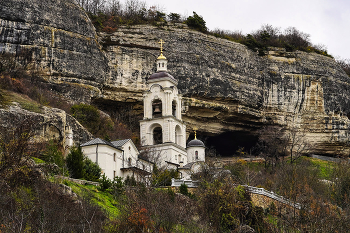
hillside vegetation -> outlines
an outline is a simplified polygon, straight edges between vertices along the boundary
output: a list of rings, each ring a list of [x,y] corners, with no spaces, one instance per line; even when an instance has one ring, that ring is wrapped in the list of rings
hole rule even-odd
[[[258,232],[299,232],[305,230],[309,232],[346,232],[350,225],[349,217],[350,168],[348,163],[340,163],[326,162],[301,156],[292,163],[289,159],[279,159],[273,163],[248,163],[243,160],[225,166],[222,171],[209,162],[193,178],[201,182],[198,188],[190,190],[184,184],[178,190],[157,186],[177,174],[158,169],[151,177],[151,187],[128,179],[124,181],[117,177],[113,182],[103,177],[99,180],[100,186],[76,184],[69,181],[51,178],[55,174],[63,174],[78,175],[69,169],[68,162],[61,164],[63,169],[57,169],[60,160],[54,159],[59,156],[63,159],[52,146],[40,147],[30,142],[32,135],[32,122],[22,123],[14,132],[3,130],[0,136],[0,174],[2,178],[0,184],[0,211],[1,232],[36,232],[41,231],[78,232],[86,231],[97,232],[242,232],[242,229],[249,229]],[[265,188],[300,204],[301,210],[292,207],[278,208],[273,204],[261,207],[255,204],[243,184]],[[41,165],[37,165],[29,158],[39,156],[47,162],[36,159]],[[66,186],[71,186],[72,194]]]

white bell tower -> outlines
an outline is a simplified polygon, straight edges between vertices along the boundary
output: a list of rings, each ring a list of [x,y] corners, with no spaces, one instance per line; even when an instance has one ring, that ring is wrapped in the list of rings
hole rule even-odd
[[[175,167],[180,165],[180,163],[187,164],[186,139],[186,127],[182,119],[181,111],[182,107],[182,97],[179,93],[177,87],[177,80],[167,72],[167,60],[165,56],[163,56],[163,47],[164,41],[160,40],[160,44],[161,50],[156,62],[157,66],[157,72],[153,74],[148,78],[147,83],[150,90],[143,92],[144,118],[140,122],[140,133],[142,146],[151,150],[153,154],[157,154],[159,161],[155,161],[161,166],[171,166]]]

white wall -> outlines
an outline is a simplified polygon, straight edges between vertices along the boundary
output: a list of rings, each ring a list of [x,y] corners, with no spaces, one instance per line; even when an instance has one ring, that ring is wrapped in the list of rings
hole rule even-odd
[[[205,161],[205,148],[203,147],[189,147],[188,149],[187,147],[188,163],[201,161]],[[196,159],[195,152],[196,151],[198,151],[198,159]]]
[[[98,161],[98,164],[102,170],[103,174],[104,174],[110,179],[114,179],[114,174],[117,176],[123,176],[123,175],[120,169],[122,166],[123,153],[122,151],[107,145],[100,144],[98,145],[93,145],[81,147],[84,154],[94,162]],[[115,159],[114,157],[115,154]]]
[[[148,172],[152,172],[153,168],[153,164],[149,162],[143,160],[139,160],[138,157],[139,152],[130,139],[122,148],[124,149],[124,155],[122,151],[104,144],[86,146],[82,147],[82,150],[85,156],[86,156],[94,162],[98,159],[98,164],[102,170],[103,174],[105,174],[109,179],[114,180],[114,175],[121,177],[126,178],[127,175],[133,175],[128,171],[121,171],[122,168],[136,167],[144,170]],[[128,158],[131,158],[131,164],[128,163]],[[97,150],[98,156],[96,156],[96,148]]]

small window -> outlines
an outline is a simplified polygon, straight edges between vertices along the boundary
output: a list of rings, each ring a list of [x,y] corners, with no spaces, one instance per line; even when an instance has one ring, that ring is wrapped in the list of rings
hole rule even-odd
[[[114,153],[113,158],[114,161],[116,161],[116,153]]]
[[[162,63],[162,67],[164,67],[164,63]]]
[[[198,151],[195,151],[195,159],[198,160]]]
[[[113,171],[113,176],[115,179],[116,175],[116,171]]]
[[[132,160],[131,158],[128,158],[128,165],[131,166]]]
[[[129,145],[129,150],[131,150],[131,147]]]

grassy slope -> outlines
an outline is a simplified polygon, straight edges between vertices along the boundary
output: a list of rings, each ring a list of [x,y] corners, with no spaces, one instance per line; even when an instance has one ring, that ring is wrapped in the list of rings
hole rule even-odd
[[[100,207],[105,211],[107,212],[110,219],[115,219],[120,213],[119,209],[118,208],[118,203],[113,196],[109,193],[105,191],[99,191],[97,187],[93,185],[83,185],[64,180],[63,183],[68,186],[72,188],[72,191],[82,198],[88,198],[92,203],[96,204]]]
[[[5,107],[14,104],[11,102],[17,102],[23,109],[34,112],[38,113],[42,113],[42,107],[40,104],[33,100],[28,97],[29,96],[23,95],[18,93],[5,90],[3,90],[2,88],[1,93],[3,99],[0,102],[0,107],[4,108]]]
[[[314,158],[306,157],[302,157],[302,159],[309,161],[312,165],[312,167],[317,168],[319,172],[319,178],[322,179],[327,179],[331,178],[332,172],[335,165],[335,163],[334,162],[326,161]]]

